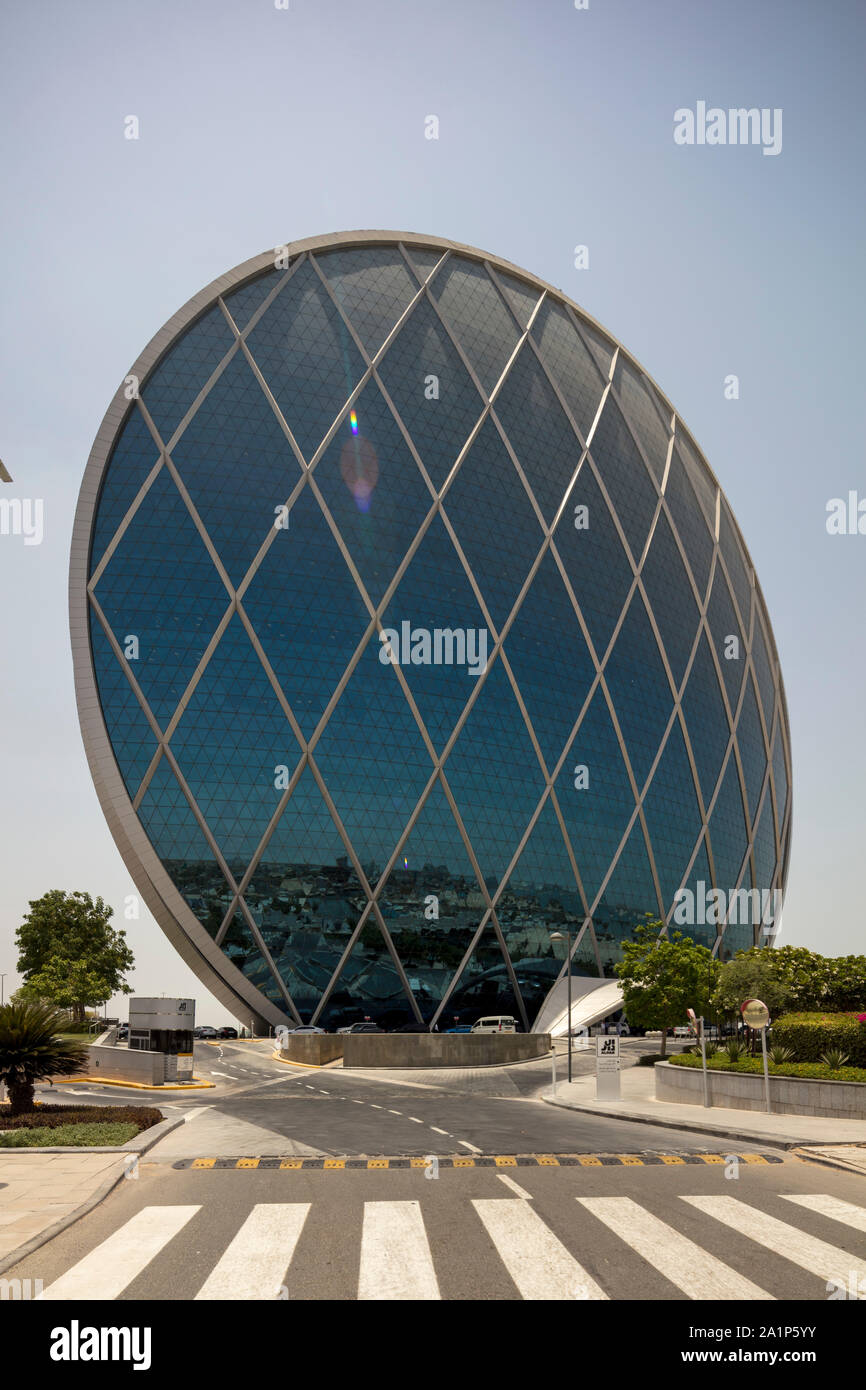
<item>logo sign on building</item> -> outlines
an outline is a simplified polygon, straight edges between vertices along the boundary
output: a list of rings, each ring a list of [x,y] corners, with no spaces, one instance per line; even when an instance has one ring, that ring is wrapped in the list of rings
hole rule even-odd
[[[603,1036],[599,1035],[596,1040],[597,1046],[597,1073],[619,1071],[620,1063],[620,1040],[618,1036]]]
[[[756,1030],[763,1030],[768,1026],[770,1019],[769,1010],[763,1002],[757,999],[747,999],[741,1006],[741,1013],[745,1025]]]

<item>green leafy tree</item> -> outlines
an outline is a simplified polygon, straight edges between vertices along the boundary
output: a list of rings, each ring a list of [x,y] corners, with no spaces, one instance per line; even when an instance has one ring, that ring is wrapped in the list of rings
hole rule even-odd
[[[60,1036],[70,1022],[67,1014],[44,1003],[25,1001],[0,1006],[0,1080],[8,1089],[12,1116],[30,1112],[35,1108],[34,1091],[35,1082],[55,1075],[74,1075],[84,1069],[88,1053],[86,1041]]]
[[[711,994],[716,984],[719,966],[709,950],[678,931],[659,938],[663,923],[649,916],[633,930],[633,939],[622,943],[623,958],[614,968],[622,983],[624,1009],[630,1023],[650,1029],[661,1029],[661,1056],[666,1054],[667,1030],[685,1022],[688,1008],[692,1007],[699,1016],[707,1013]]]
[[[94,1006],[117,993],[132,993],[123,976],[133,967],[134,957],[126,942],[125,933],[110,926],[112,910],[101,898],[93,900],[88,893],[53,890],[29,903],[30,911],[15,933],[19,953],[18,968],[25,978],[19,994],[31,1000],[46,1000],[60,1008],[71,1010],[74,1021],[83,1021],[87,1006]]]
[[[795,988],[779,969],[772,950],[765,948],[753,948],[748,951],[740,952],[721,967],[712,1002],[715,1008],[725,1014],[738,1014],[745,999],[757,998],[765,1002],[773,1018],[793,1003]]]

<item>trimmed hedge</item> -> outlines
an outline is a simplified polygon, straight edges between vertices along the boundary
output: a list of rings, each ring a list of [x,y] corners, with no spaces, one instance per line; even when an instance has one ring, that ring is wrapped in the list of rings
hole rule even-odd
[[[0,1150],[36,1147],[71,1146],[91,1147],[104,1146],[120,1146],[132,1139],[139,1131],[139,1127],[132,1123],[72,1123],[52,1128],[40,1127],[20,1128],[0,1130]]]
[[[773,1025],[771,1035],[772,1044],[791,1047],[797,1062],[820,1062],[821,1055],[832,1048],[838,1048],[848,1055],[852,1067],[866,1067],[866,1025],[859,1022],[857,1013],[800,1012],[782,1015]]]
[[[790,1062],[776,1066],[768,1058],[768,1071],[770,1076],[787,1077],[798,1079],[823,1080],[866,1083],[866,1068],[847,1066],[833,1071],[821,1062]],[[707,1070],[763,1075],[763,1063],[760,1057],[748,1057],[732,1064],[726,1056],[722,1055],[707,1059]],[[667,1059],[675,1065],[701,1068],[701,1057],[693,1055],[685,1056],[681,1055]]]
[[[39,1105],[35,1111],[12,1117],[7,1106],[0,1105],[0,1132],[21,1129],[54,1129],[77,1124],[131,1124],[136,1126],[136,1133],[158,1124],[165,1118],[157,1108],[140,1106],[98,1106],[78,1107],[58,1105]],[[52,1139],[50,1143],[60,1142]]]

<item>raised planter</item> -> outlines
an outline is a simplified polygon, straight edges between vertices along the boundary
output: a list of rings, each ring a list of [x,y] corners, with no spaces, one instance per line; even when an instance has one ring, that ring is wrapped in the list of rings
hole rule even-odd
[[[866,1083],[806,1079],[769,1075],[771,1109],[774,1113],[808,1115],[866,1120]],[[710,1104],[717,1107],[757,1111],[765,1111],[765,1088],[763,1074],[729,1072],[707,1069]],[[703,1106],[703,1074],[701,1068],[678,1066],[665,1062],[654,1066],[656,1100]]]
[[[511,1063],[547,1056],[551,1046],[549,1034],[517,1034],[495,1033],[460,1034],[434,1033],[413,1034],[409,1033],[363,1033],[343,1035],[344,1069],[469,1067]]]
[[[343,1053],[343,1036],[333,1034],[314,1034],[310,1033],[297,1035],[289,1033],[283,1036],[281,1047],[278,1054],[282,1059],[307,1065],[322,1065],[341,1057]]]

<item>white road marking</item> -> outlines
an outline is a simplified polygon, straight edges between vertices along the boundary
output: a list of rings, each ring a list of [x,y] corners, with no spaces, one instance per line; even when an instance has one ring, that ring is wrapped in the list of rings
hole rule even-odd
[[[121,1227],[63,1274],[40,1295],[41,1299],[51,1301],[74,1300],[112,1300],[118,1297],[201,1208],[197,1205],[145,1206]]]
[[[394,1115],[402,1116],[402,1112],[401,1112],[394,1110],[389,1110],[388,1113],[390,1113]]]
[[[372,1109],[373,1108],[380,1109],[380,1110],[384,1108],[383,1107],[374,1103],[370,1103]]]
[[[220,1071],[213,1070],[209,1073],[212,1075],[223,1077],[230,1079],[240,1079],[233,1074],[227,1073]]]
[[[409,1116],[410,1121],[421,1124],[424,1122],[416,1117]]]
[[[822,1279],[826,1280],[847,1278],[852,1271],[857,1279],[866,1279],[866,1262],[732,1197],[689,1196],[682,1199],[757,1243]]]
[[[500,1173],[497,1175],[500,1180],[519,1197],[526,1200],[533,1200],[532,1195],[527,1192],[506,1174]]]
[[[361,1246],[358,1299],[363,1301],[402,1300],[437,1300],[441,1298],[419,1202],[415,1201],[369,1201],[364,1203],[364,1215]]]
[[[196,1108],[184,1116],[184,1122],[189,1123],[198,1116],[212,1108],[211,1106],[205,1105]]]
[[[460,1140],[458,1144],[465,1147],[471,1151],[475,1153],[481,1153],[482,1150],[467,1141]]]
[[[256,1204],[196,1296],[196,1301],[211,1300],[266,1300],[278,1298],[284,1275],[291,1261],[310,1208],[310,1203]]]
[[[823,1194],[796,1195],[782,1194],[787,1200],[832,1219],[848,1225],[861,1232],[866,1232],[866,1208]]]
[[[352,1103],[361,1104],[361,1105],[365,1104],[365,1102],[360,1100],[354,1099],[354,1097]]]
[[[599,1301],[607,1300],[607,1295],[567,1250],[527,1202],[510,1199],[473,1199],[473,1204],[510,1276],[524,1299],[533,1301],[573,1299]]]
[[[689,1297],[700,1300],[774,1300],[772,1296],[626,1196],[625,1197],[576,1198],[580,1203],[661,1274]]]
[[[443,1129],[435,1126],[430,1126],[431,1130],[435,1132],[446,1136],[451,1137],[449,1133]]]

